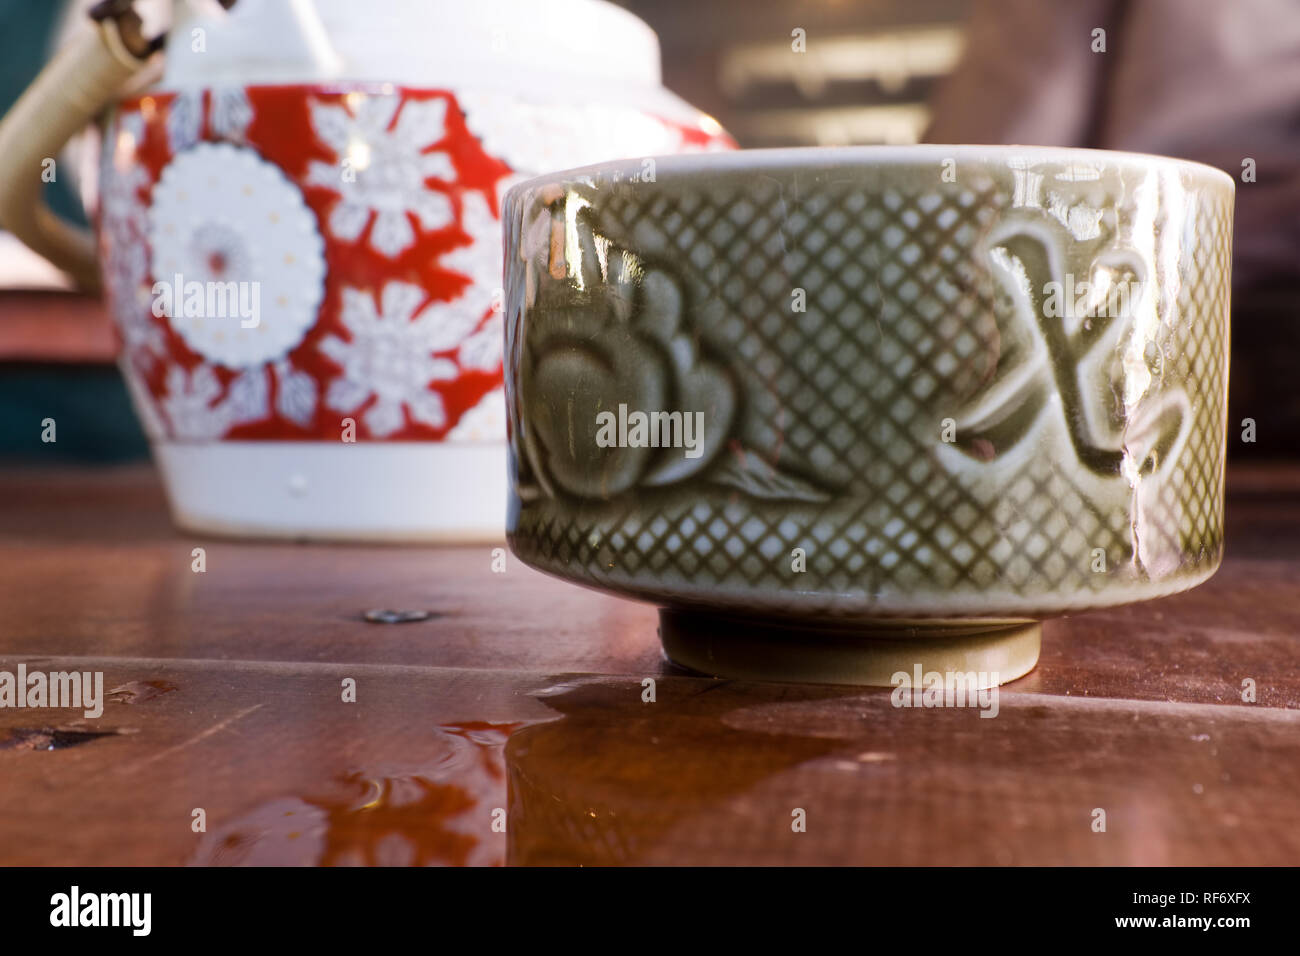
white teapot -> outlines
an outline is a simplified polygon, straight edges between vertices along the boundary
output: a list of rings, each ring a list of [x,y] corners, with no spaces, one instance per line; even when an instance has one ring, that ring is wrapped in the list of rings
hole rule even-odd
[[[87,288],[103,288],[121,339],[120,364],[164,477],[176,522],[190,530],[280,537],[480,540],[503,536],[506,488],[501,356],[502,332],[500,196],[508,185],[529,175],[604,160],[733,147],[720,126],[661,88],[655,33],[637,18],[601,0],[431,0],[231,0],[175,3],[167,35],[153,41],[129,0],[109,0],[92,9],[95,27],[57,56],[0,124],[0,223]],[[42,163],[95,119],[103,125],[96,238],[54,217],[39,201]]]

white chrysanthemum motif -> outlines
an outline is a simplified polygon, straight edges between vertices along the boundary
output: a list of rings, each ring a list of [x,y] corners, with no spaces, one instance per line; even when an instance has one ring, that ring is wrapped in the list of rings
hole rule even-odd
[[[193,441],[209,441],[221,438],[232,426],[263,420],[269,413],[265,369],[248,370],[232,381],[224,397],[219,401],[221,387],[213,366],[203,364],[188,373],[178,365],[168,368],[166,383],[167,392],[160,402],[175,439]]]
[[[209,123],[212,133],[219,138],[241,142],[245,139],[247,128],[253,119],[253,111],[244,89],[240,87],[212,88]],[[182,90],[175,97],[167,110],[166,123],[169,143],[173,153],[178,153],[194,145],[199,141],[202,130],[203,108],[203,90]]]
[[[455,170],[446,152],[428,149],[445,137],[446,100],[402,101],[397,94],[370,95],[354,93],[345,98],[353,112],[343,105],[313,101],[310,108],[313,127],[319,139],[336,152],[334,163],[312,161],[308,173],[308,182],[338,192],[342,197],[330,213],[327,227],[335,237],[349,241],[358,239],[373,220],[368,242],[377,251],[391,258],[411,247],[416,238],[412,215],[424,230],[438,230],[453,222],[453,207],[447,195],[429,186],[428,179],[454,180]]]
[[[506,404],[503,390],[499,388],[484,396],[475,406],[464,413],[455,426],[446,436],[446,441],[457,442],[499,442],[506,438]]]
[[[514,94],[489,90],[457,91],[457,100],[465,114],[467,124],[489,154],[507,162],[513,170],[530,175],[621,158],[655,156],[677,151],[681,138],[668,125],[648,115],[617,106],[572,103],[559,110],[551,103],[522,101]]]
[[[326,407],[345,414],[356,411],[373,396],[376,400],[363,415],[364,423],[374,437],[386,437],[405,425],[404,408],[416,422],[438,429],[446,425],[446,413],[440,396],[428,388],[432,382],[455,379],[459,371],[453,361],[433,355],[456,347],[467,330],[448,320],[446,306],[431,305],[416,313],[426,294],[420,287],[395,280],[384,285],[379,310],[370,294],[356,289],[343,289],[341,319],[350,334],[350,342],[330,334],[320,342],[320,350],[342,367],[344,373],[330,383],[325,398]]]
[[[189,347],[209,360],[234,368],[250,367],[282,356],[296,346],[315,322],[324,292],[324,242],[298,188],[253,150],[224,143],[200,143],[174,158],[164,169],[153,193],[149,232],[154,280],[171,286],[172,304],[166,315]],[[203,288],[202,304],[192,297],[196,282]]]

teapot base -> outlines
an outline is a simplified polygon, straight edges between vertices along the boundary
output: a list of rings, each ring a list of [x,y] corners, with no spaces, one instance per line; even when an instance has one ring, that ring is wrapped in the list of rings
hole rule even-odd
[[[446,543],[492,543],[504,541],[507,456],[503,442],[452,442],[224,441],[153,443],[153,454],[160,467],[175,523],[185,530],[221,536],[305,540]]]

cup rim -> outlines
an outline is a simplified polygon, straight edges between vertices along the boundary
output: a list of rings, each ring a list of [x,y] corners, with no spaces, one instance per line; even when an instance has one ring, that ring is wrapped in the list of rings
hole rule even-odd
[[[1235,179],[1223,170],[1201,162],[1156,154],[1092,148],[1026,145],[928,144],[896,145],[822,146],[762,148],[625,158],[537,175],[513,185],[506,197],[546,184],[575,179],[625,181],[640,171],[647,160],[654,161],[656,183],[666,175],[686,177],[699,174],[753,174],[779,169],[795,171],[851,166],[899,166],[952,159],[957,161],[1006,162],[1017,159],[1047,162],[1088,164],[1111,163],[1150,171],[1162,169],[1199,177],[1226,187],[1235,195]]]

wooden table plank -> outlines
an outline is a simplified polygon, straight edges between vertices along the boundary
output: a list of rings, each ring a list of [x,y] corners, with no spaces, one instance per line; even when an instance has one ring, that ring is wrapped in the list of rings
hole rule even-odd
[[[0,863],[182,863],[879,863],[1284,864],[1300,857],[1300,714],[1286,710],[1003,694],[995,720],[961,709],[912,710],[892,707],[889,691],[725,682],[671,675],[658,681],[655,703],[643,702],[641,681],[629,678],[367,665],[191,662],[115,658],[29,659],[29,667],[104,669],[107,687],[155,682],[173,689],[138,703],[111,702],[96,722],[65,712],[54,724],[106,735],[54,751],[14,745],[18,730],[44,727],[50,712],[0,710]],[[342,678],[357,680],[357,703],[341,701]],[[207,811],[207,833],[191,832],[193,809]],[[1091,830],[1096,807],[1107,811],[1106,833]],[[807,814],[806,833],[790,829],[796,808]],[[492,829],[497,810],[506,810],[507,833]]]
[[[98,720],[67,711],[0,708],[0,863],[1001,863],[1282,864],[1300,859],[1300,471],[1285,468],[1244,471],[1229,506],[1228,560],[1213,581],[1185,595],[1048,622],[1039,668],[1001,690],[995,720],[970,709],[897,709],[886,690],[715,681],[684,674],[661,659],[653,609],[564,584],[509,561],[506,575],[491,572],[490,549],[266,544],[194,538],[170,528],[153,474],[140,468],[97,471],[9,471],[0,482],[0,669],[103,670],[106,688],[120,688]],[[441,616],[413,624],[375,625],[359,619],[367,607],[434,609]],[[1241,701],[1241,678],[1258,682],[1258,702]],[[358,681],[357,703],[341,701],[343,678]],[[190,570],[194,546],[206,548],[206,572]],[[190,830],[195,807],[206,809],[207,832]],[[644,677],[657,679],[655,702],[642,701]],[[796,808],[807,812],[807,832],[790,830]],[[1094,809],[1107,811],[1106,833],[1092,831]],[[507,833],[492,827],[497,810],[506,811]]]
[[[0,520],[0,563],[7,586],[0,590],[0,653],[109,654],[144,657],[332,661],[491,668],[505,667],[621,674],[673,673],[660,654],[653,608],[558,582],[508,557],[506,574],[492,573],[492,546],[458,548],[374,547],[252,543],[190,536],[170,529],[155,480],[142,469],[117,469],[75,480],[32,473],[0,482],[6,512]],[[1229,511],[1228,558],[1212,581],[1180,596],[1048,621],[1040,665],[1014,688],[1035,692],[1213,703],[1240,698],[1242,678],[1255,679],[1260,705],[1300,708],[1300,473],[1284,473],[1297,491],[1292,497],[1245,495]],[[367,608],[429,609],[440,615],[430,621],[398,625],[371,625],[360,620]],[[192,548],[204,547],[206,572],[192,572]]]

